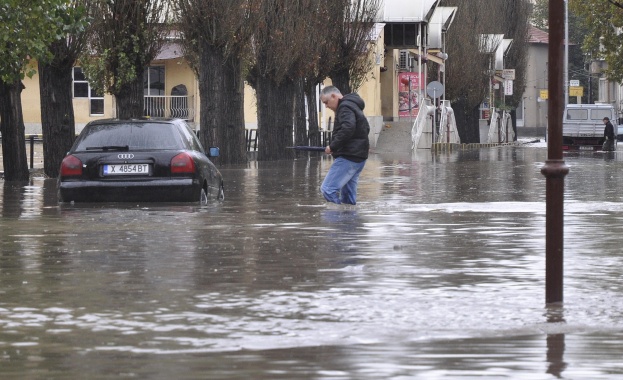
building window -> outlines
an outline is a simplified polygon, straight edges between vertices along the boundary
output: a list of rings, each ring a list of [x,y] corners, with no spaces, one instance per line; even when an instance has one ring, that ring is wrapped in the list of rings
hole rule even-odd
[[[160,96],[165,95],[165,66],[150,66],[144,73],[143,77],[144,81],[144,95],[149,96]]]
[[[104,99],[103,94],[99,94],[98,92],[91,88],[83,72],[81,67],[73,67],[73,98],[89,98],[89,112],[91,116],[100,115],[104,115]]]
[[[165,66],[150,66],[145,70],[143,75],[144,89],[144,93],[145,97],[144,102],[145,108],[144,112],[145,116],[160,117],[165,116],[165,104],[166,100],[164,96],[165,94]]]

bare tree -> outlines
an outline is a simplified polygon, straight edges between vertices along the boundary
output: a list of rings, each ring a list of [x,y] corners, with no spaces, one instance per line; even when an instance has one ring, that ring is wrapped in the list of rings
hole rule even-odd
[[[365,0],[353,2],[346,0],[317,0],[317,9],[314,18],[309,21],[315,24],[311,28],[317,31],[310,35],[308,45],[313,48],[310,55],[316,59],[307,62],[302,86],[305,94],[307,109],[308,139],[310,145],[320,145],[321,137],[318,116],[318,100],[316,94],[316,86],[324,81],[327,77],[331,77],[333,83],[344,93],[348,93],[357,88],[362,84],[372,65],[369,55],[369,39],[374,25],[373,18],[379,3],[377,0]],[[298,131],[297,136],[302,139],[305,135]]]
[[[447,96],[455,110],[457,126],[462,142],[470,143],[479,142],[479,106],[488,96],[490,81],[493,73],[490,71],[491,55],[483,52],[482,34],[504,34],[505,38],[516,39],[507,58],[508,68],[514,68],[519,71],[518,92],[522,92],[524,87],[525,59],[527,52],[527,42],[528,8],[527,0],[511,0],[507,1],[487,0],[471,0],[468,7],[460,0],[445,0],[441,5],[458,7],[456,17],[447,35],[447,50],[449,57],[447,64]],[[511,104],[519,100],[511,98]]]
[[[310,29],[317,31],[308,35],[306,43],[309,47],[309,51],[304,63],[303,76],[300,81],[298,91],[302,92],[297,98],[296,107],[297,121],[295,125],[295,145],[309,145],[319,146],[321,142],[318,114],[318,102],[316,91],[317,86],[327,78],[339,59],[339,55],[336,53],[339,42],[332,27],[336,18],[335,9],[336,2],[332,0],[316,0],[316,6],[315,17],[309,19]]]
[[[135,118],[144,116],[144,100],[143,77],[144,70],[160,51],[168,33],[167,18],[169,14],[168,1],[160,0],[93,0],[92,16],[94,32],[88,48],[81,57],[82,65],[92,87],[102,92],[108,92],[115,95],[117,118]]]
[[[176,5],[186,53],[198,76],[201,102],[200,122],[202,143],[206,146],[218,146],[222,148],[221,163],[239,163],[246,162],[244,115],[244,82],[243,78],[244,54],[248,49],[250,40],[255,24],[252,16],[257,8],[257,0],[180,0]]]
[[[334,85],[344,93],[348,93],[360,87],[370,70],[373,64],[368,54],[370,41],[370,36],[374,26],[374,21],[380,5],[380,0],[339,0],[333,1],[331,21],[327,24],[331,27],[330,43],[334,45],[334,54],[338,57],[329,75]]]
[[[458,131],[462,142],[469,143],[479,143],[479,137],[478,114],[480,105],[487,96],[489,89],[490,74],[488,73],[490,58],[481,52],[481,34],[494,33],[490,13],[481,11],[485,9],[490,10],[487,6],[488,0],[473,0],[468,7],[460,0],[446,0],[443,5],[458,7],[455,19],[447,34],[447,51],[449,58],[446,63],[446,98],[450,100],[455,113]]]
[[[515,69],[515,77],[513,87],[513,94],[505,97],[505,104],[511,111],[512,124],[515,131],[515,138],[517,137],[516,122],[516,109],[522,105],[522,99],[526,85],[526,74],[528,62],[529,34],[529,27],[530,5],[526,0],[510,0],[503,2],[504,32],[505,37],[513,40],[512,44],[504,61],[505,68]]]
[[[319,31],[313,29],[316,24],[311,21],[318,9],[316,0],[263,0],[258,11],[258,24],[253,39],[253,65],[247,78],[256,90],[258,110],[258,126],[260,143],[257,160],[274,160],[292,157],[292,152],[285,148],[293,144],[293,129],[296,92],[299,87],[297,83],[309,66],[310,50],[308,36]]]
[[[71,148],[75,135],[75,125],[73,104],[72,75],[73,67],[80,54],[84,50],[89,28],[85,21],[91,1],[87,0],[72,0],[69,5],[72,11],[64,14],[67,24],[67,34],[48,45],[50,57],[44,57],[38,62],[41,106],[41,113],[43,140],[44,171],[47,176],[54,177],[58,175],[61,162],[67,151]]]

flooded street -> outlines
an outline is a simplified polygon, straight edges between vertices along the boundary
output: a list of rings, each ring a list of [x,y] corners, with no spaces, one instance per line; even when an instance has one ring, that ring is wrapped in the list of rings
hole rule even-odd
[[[0,379],[412,379],[620,379],[623,375],[623,279],[623,145],[616,154],[586,153],[565,155],[570,171],[565,183],[565,305],[545,307],[545,178],[540,172],[548,152],[541,146],[511,146],[430,154],[427,150],[411,156],[371,155],[360,179],[358,205],[351,209],[328,208],[318,189],[332,161],[315,153],[295,161],[251,162],[245,166],[220,168],[225,180],[226,201],[201,207],[193,204],[57,204],[55,179],[36,178],[27,186],[0,181]]]

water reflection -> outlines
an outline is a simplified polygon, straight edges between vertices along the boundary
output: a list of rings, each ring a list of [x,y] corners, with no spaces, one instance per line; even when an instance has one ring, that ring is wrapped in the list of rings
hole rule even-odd
[[[564,362],[565,343],[565,333],[547,333],[547,360],[549,364],[546,373],[551,374],[557,378],[563,378],[562,373],[566,368],[568,364]],[[546,312],[547,321],[549,324],[558,325],[565,323],[564,314],[564,310],[561,304],[548,305]]]
[[[509,148],[440,153],[372,156],[360,180],[360,204],[353,208],[327,209],[318,188],[332,161],[325,156],[223,168],[228,199],[202,207],[188,204],[55,204],[55,180],[39,179],[20,185],[3,184],[0,247],[0,376],[18,378],[40,373],[53,378],[297,378],[302,379],[429,378],[618,378],[623,372],[618,363],[623,347],[623,320],[616,306],[623,301],[623,288],[618,285],[623,212],[618,175],[623,163],[594,155],[571,155],[565,158],[571,167],[565,193],[565,307],[544,309],[544,179],[539,171],[547,153],[543,149]]]

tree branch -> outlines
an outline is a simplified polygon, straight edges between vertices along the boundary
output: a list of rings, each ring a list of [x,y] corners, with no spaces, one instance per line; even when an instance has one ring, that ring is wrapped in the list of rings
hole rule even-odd
[[[618,1],[614,0],[607,0],[608,2],[609,3],[621,9],[623,9],[623,4]]]

